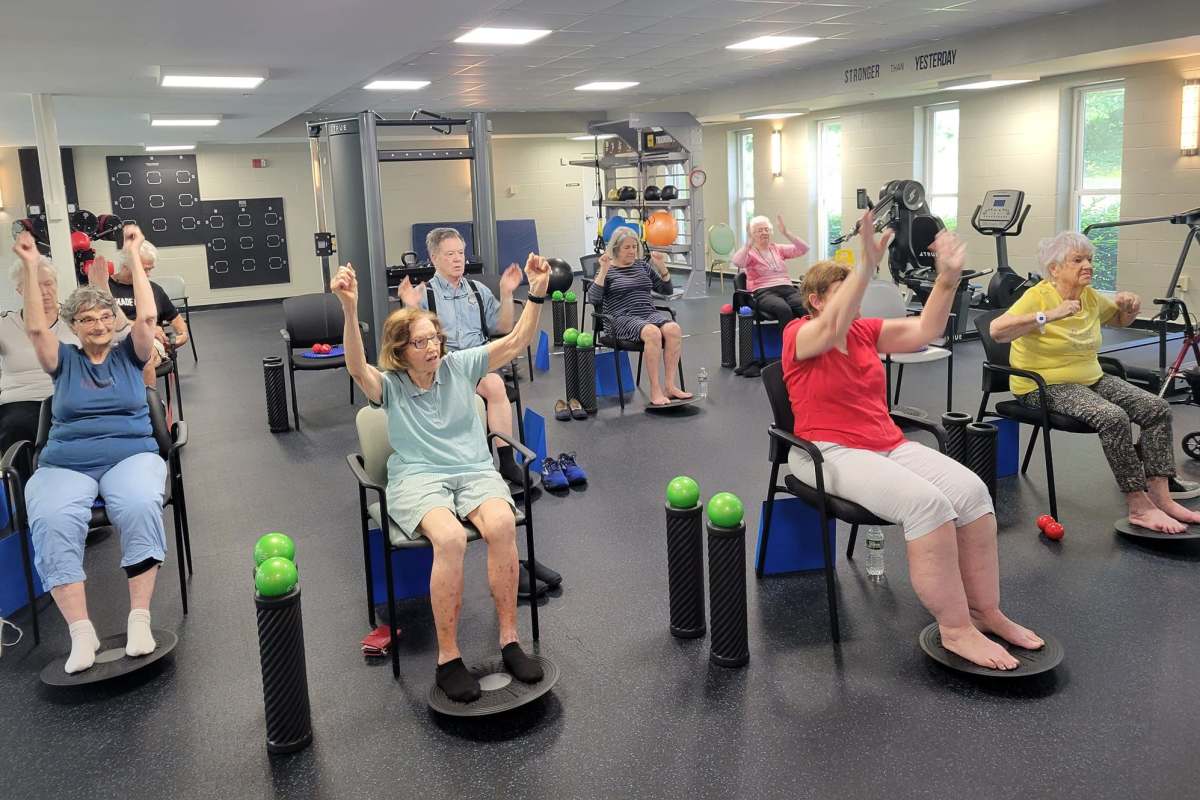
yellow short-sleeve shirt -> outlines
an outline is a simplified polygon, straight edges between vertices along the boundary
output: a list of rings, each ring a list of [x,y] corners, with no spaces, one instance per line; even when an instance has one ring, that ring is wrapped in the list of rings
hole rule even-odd
[[[1117,313],[1117,305],[1090,286],[1084,289],[1080,298],[1081,310],[1070,317],[1047,323],[1044,333],[1034,331],[1012,341],[1010,362],[1013,367],[1038,372],[1049,385],[1070,383],[1090,385],[1100,380],[1104,374],[1097,358],[1102,339],[1101,325],[1108,323]],[[1015,315],[1048,312],[1062,304],[1063,299],[1051,283],[1044,280],[1025,292],[1008,311]],[[1014,375],[1010,380],[1010,389],[1017,396],[1037,390],[1037,386],[1032,380]]]

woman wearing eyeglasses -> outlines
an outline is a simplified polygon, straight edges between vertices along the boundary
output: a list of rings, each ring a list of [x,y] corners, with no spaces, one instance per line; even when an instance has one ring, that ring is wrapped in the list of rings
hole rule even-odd
[[[529,301],[509,335],[485,345],[447,353],[440,321],[435,314],[415,307],[394,311],[383,324],[378,369],[366,361],[357,315],[357,280],[352,266],[340,267],[330,286],[342,303],[345,321],[344,339],[346,367],[369,400],[382,406],[387,415],[389,440],[394,451],[388,461],[387,505],[391,519],[387,526],[392,539],[425,537],[433,546],[434,558],[430,581],[430,593],[438,640],[437,684],[453,701],[470,702],[480,697],[480,686],[463,663],[455,635],[462,601],[463,571],[467,534],[458,518],[465,517],[478,529],[488,548],[488,577],[499,620],[499,643],[506,668],[517,679],[531,683],[542,679],[541,666],[521,650],[516,623],[518,572],[514,504],[506,483],[494,467],[485,434],[475,406],[476,386],[487,373],[511,362],[530,343],[536,331],[549,280],[548,263],[531,253],[524,268],[529,284]]]
[[[63,344],[51,329],[41,297],[32,292],[23,292],[26,331],[43,369],[51,376],[54,386],[51,429],[38,466],[25,491],[37,570],[69,626],[72,648],[64,669],[70,674],[92,667],[100,642],[88,615],[82,566],[85,540],[95,499],[103,496],[108,516],[120,535],[131,608],[127,623],[126,654],[133,657],[149,654],[157,647],[151,631],[149,608],[159,565],[164,561],[166,546],[161,510],[167,469],[153,436],[141,372],[152,352],[157,308],[137,251],[144,238],[136,225],[125,228],[125,249],[131,256],[136,315],[129,337],[113,345],[116,315],[120,313],[111,295],[93,286],[79,287],[65,301],[62,312],[81,345]],[[24,232],[13,246],[25,269],[25,286],[36,284],[40,259],[33,238]]]

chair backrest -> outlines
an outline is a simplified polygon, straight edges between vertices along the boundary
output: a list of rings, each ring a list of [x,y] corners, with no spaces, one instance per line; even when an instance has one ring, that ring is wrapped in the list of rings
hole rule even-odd
[[[146,396],[153,436],[159,449],[160,456],[165,460],[174,441],[167,420],[165,408],[155,388],[146,387]],[[47,442],[52,422],[52,409],[53,395],[43,400],[40,407],[38,428],[34,445],[34,457],[35,461]]]
[[[734,291],[744,292],[747,291],[747,276],[744,270],[739,270],[734,277]]]
[[[889,319],[907,317],[907,310],[904,300],[895,284],[888,281],[878,280],[872,280],[868,285],[862,301],[860,309],[863,317]]]
[[[734,250],[736,239],[731,228],[726,223],[717,223],[709,228],[707,234],[709,249],[717,256],[727,259]]]
[[[180,300],[187,297],[187,293],[185,281],[181,276],[169,275],[156,275],[154,277],[155,282],[160,286],[171,300]]]
[[[986,361],[999,366],[1010,366],[1010,358],[1011,344],[996,341],[989,331],[992,321],[1004,314],[1007,310],[1001,309],[978,316],[974,322],[984,349]],[[983,391],[990,392],[1007,392],[1009,388],[1009,376],[984,370],[983,375]]]
[[[791,434],[795,430],[794,417],[783,376],[782,362],[773,362],[762,369],[761,376],[771,408],[774,426]],[[781,462],[786,459],[790,446],[783,444],[772,438],[770,453],[772,462]]]
[[[588,279],[593,279],[599,264],[600,255],[596,254],[588,254],[580,257],[579,261],[581,266],[583,276]]]
[[[344,330],[344,318],[339,300],[331,293],[312,293],[285,299],[283,303],[286,330],[291,338],[290,346],[294,349],[306,349],[317,343],[341,344]]]
[[[388,435],[386,412],[380,407],[368,405],[359,410],[356,416],[356,424],[359,446],[359,452],[363,457],[364,470],[371,480],[381,486],[386,486],[388,482],[387,461],[393,452]],[[486,407],[482,398],[475,395],[476,412],[487,429]]]

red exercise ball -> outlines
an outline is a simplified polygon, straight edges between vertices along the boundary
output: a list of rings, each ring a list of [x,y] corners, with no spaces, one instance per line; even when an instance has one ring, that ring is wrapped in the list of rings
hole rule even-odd
[[[71,231],[71,245],[73,250],[79,252],[85,251],[91,249],[91,241],[88,235],[81,231]]]
[[[645,225],[645,240],[652,247],[665,247],[675,243],[678,233],[678,227],[675,219],[671,212],[664,210],[659,210],[650,215],[647,219]]]
[[[1062,539],[1065,532],[1065,527],[1060,523],[1056,522],[1052,522],[1047,524],[1043,532],[1046,537],[1052,540],[1057,541]]]
[[[720,314],[732,314],[734,311],[732,304],[727,303],[722,306],[720,310]]]

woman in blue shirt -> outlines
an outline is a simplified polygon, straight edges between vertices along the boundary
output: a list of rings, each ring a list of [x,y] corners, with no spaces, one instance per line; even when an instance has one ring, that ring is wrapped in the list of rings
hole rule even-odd
[[[514,505],[506,484],[494,467],[483,427],[475,409],[476,384],[490,371],[508,363],[527,347],[536,331],[549,280],[549,268],[544,259],[530,253],[525,269],[529,284],[529,301],[510,334],[485,345],[449,353],[437,315],[415,307],[394,311],[383,324],[378,369],[366,361],[357,315],[357,280],[352,266],[342,266],[330,284],[342,304],[345,321],[344,338],[346,367],[370,401],[382,406],[387,414],[389,441],[394,451],[388,462],[387,502],[393,536],[426,537],[435,551],[429,589],[438,642],[437,684],[453,701],[470,702],[480,697],[480,686],[462,661],[456,637],[463,587],[463,563],[468,535],[458,518],[467,518],[488,546],[488,577],[498,616],[501,653],[506,668],[517,679],[530,683],[542,680],[542,668],[520,648],[516,622],[518,571]]]
[[[166,556],[162,509],[167,468],[152,433],[141,370],[151,355],[156,319],[155,301],[138,254],[144,236],[135,225],[125,228],[125,249],[132,265],[136,315],[129,337],[113,346],[115,320],[120,312],[110,295],[92,286],[78,287],[65,302],[62,312],[82,346],[62,343],[50,328],[41,300],[31,292],[24,295],[25,328],[41,365],[54,381],[51,428],[36,471],[25,490],[37,570],[69,626],[72,648],[64,669],[70,674],[92,667],[100,641],[88,616],[82,562],[91,509],[97,496],[103,497],[109,518],[120,534],[131,609],[128,619],[126,654],[134,657],[152,653],[156,646],[151,630],[149,609],[158,567]],[[39,254],[32,236],[23,232],[13,248],[24,266],[26,285],[35,285]]]

